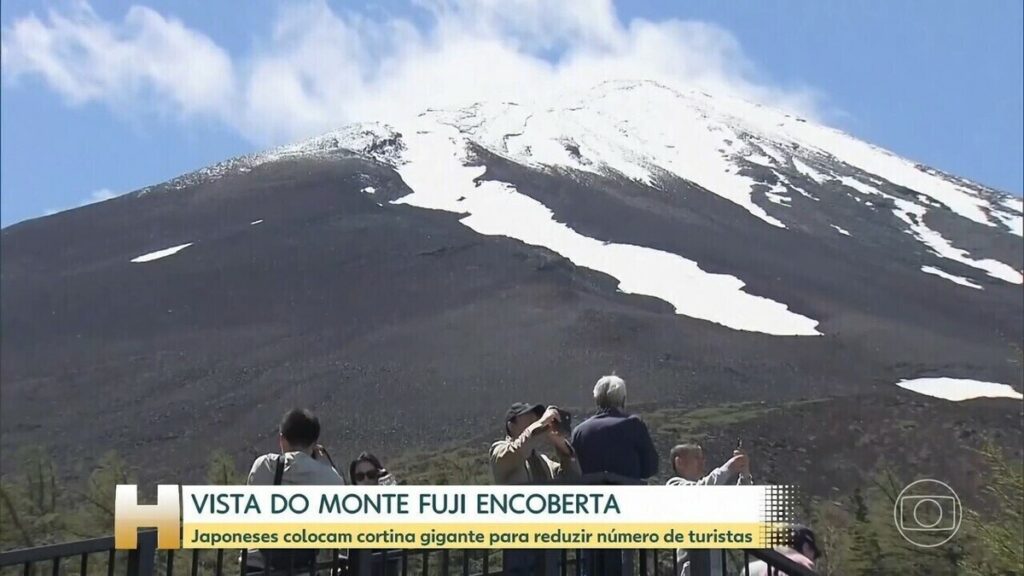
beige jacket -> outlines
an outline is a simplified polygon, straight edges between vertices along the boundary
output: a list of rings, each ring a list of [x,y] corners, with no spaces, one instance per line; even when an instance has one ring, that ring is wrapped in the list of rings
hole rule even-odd
[[[288,452],[283,454],[267,454],[260,457],[254,462],[247,480],[247,485],[273,485],[277,462],[279,458],[284,458],[285,465],[282,477],[282,485],[344,485],[346,480],[327,462],[317,459],[313,459],[307,452]]]
[[[513,439],[509,435],[503,440],[493,443],[490,449],[489,460],[494,482],[499,485],[521,484],[550,481],[554,479],[576,478],[581,475],[580,467],[570,444],[570,455],[564,455],[558,451],[556,461],[535,450],[546,442],[546,428],[535,423],[528,428],[518,437]]]

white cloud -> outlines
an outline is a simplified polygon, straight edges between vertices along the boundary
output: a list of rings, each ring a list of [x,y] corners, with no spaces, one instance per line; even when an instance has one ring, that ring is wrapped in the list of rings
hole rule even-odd
[[[131,6],[121,23],[108,22],[99,18],[88,3],[78,2],[66,11],[49,10],[44,20],[32,14],[17,20],[3,32],[3,71],[6,78],[15,79],[23,75],[37,75],[72,105],[98,101],[117,107],[124,105],[135,106],[146,103],[184,115],[203,113],[222,115],[228,113],[232,95],[232,64],[229,55],[206,36],[189,28],[177,19],[167,18],[147,7]]]
[[[92,192],[84,199],[74,206],[75,208],[80,207],[114,198],[121,195],[107,188],[102,188]],[[48,209],[44,211],[44,215],[49,216],[68,209],[69,208],[63,209]]]
[[[88,198],[79,204],[81,206],[111,199],[120,195],[107,188],[103,188],[92,192]]]
[[[810,90],[776,90],[756,80],[756,71],[731,33],[707,23],[676,20],[622,22],[609,0],[417,0],[415,4],[429,16],[425,25],[397,17],[370,19],[361,13],[335,11],[321,0],[281,7],[270,37],[255,39],[252,51],[231,56],[207,36],[176,19],[137,5],[129,9],[122,23],[103,21],[84,2],[65,12],[50,11],[44,21],[31,14],[15,21],[3,35],[3,71],[6,79],[35,74],[73,103],[100,101],[119,109],[127,105],[173,110],[184,117],[200,113],[211,115],[260,145],[280,144],[356,121],[391,118],[417,113],[428,107],[456,106],[496,98],[504,101],[543,98],[610,79],[651,79],[673,87],[696,86],[790,108],[813,117],[816,97]]]

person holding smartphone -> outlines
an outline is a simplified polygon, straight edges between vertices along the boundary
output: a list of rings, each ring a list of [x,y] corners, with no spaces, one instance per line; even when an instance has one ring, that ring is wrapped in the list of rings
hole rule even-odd
[[[545,407],[540,404],[515,403],[507,410],[504,420],[504,439],[494,442],[490,447],[489,460],[495,484],[501,485],[551,482],[557,479],[578,478],[581,474],[575,451],[566,435],[566,431],[559,423],[564,413],[554,406]],[[540,550],[520,549],[505,549],[503,553],[503,574],[510,576],[534,576],[542,571],[542,555]],[[554,450],[556,460],[537,450],[547,446]]]
[[[727,462],[706,474],[706,465],[703,447],[695,442],[675,446],[670,453],[670,460],[676,476],[668,480],[667,485],[674,486],[719,485],[748,485],[753,483],[750,473],[750,462],[742,447],[742,441],[738,440],[732,456]],[[676,560],[682,568],[681,576],[690,576],[690,563],[687,549],[681,548],[676,550]],[[712,573],[724,573],[719,554],[711,554]]]
[[[670,459],[676,476],[670,479],[666,484],[679,486],[696,485],[727,485],[731,484],[746,485],[753,483],[750,468],[749,459],[742,447],[742,443],[738,442],[731,458],[722,465],[705,474],[706,466],[704,452],[701,444],[691,443],[674,446],[670,453]]]
[[[507,410],[504,422],[505,438],[493,443],[490,449],[489,458],[495,485],[541,483],[563,478],[578,477],[581,473],[574,448],[558,424],[561,417],[560,410],[554,406],[545,407],[539,404],[515,403]],[[552,447],[557,458],[553,459],[536,450],[546,445]]]

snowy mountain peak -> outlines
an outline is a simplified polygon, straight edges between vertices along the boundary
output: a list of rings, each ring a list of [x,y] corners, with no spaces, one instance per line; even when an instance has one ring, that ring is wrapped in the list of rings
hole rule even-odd
[[[484,102],[453,110],[429,109],[413,120],[392,127],[376,124],[333,132],[282,150],[316,152],[329,143],[365,150],[367,132],[386,139],[396,132],[427,131],[439,125],[455,128],[465,138],[489,151],[528,166],[618,175],[656,187],[659,174],[673,174],[744,207],[752,215],[777,227],[785,227],[784,199],[788,194],[805,192],[794,180],[807,179],[819,184],[850,178],[865,185],[853,191],[884,198],[892,195],[877,188],[886,184],[915,191],[923,199],[906,198],[918,204],[935,202],[974,222],[1024,235],[1020,200],[904,159],[841,132],[788,113],[732,97],[713,96],[700,90],[679,91],[652,81],[609,81],[550,105],[509,102]],[[760,166],[774,170],[782,187],[773,206],[754,200],[754,186],[760,183],[748,174]]]
[[[1022,285],[1021,262],[974,255],[935,226],[934,217],[961,223],[953,227],[976,226],[992,235],[1024,234],[1021,200],[907,160],[834,129],[785,112],[732,97],[721,97],[697,90],[678,90],[649,81],[612,81],[548,102],[482,102],[456,109],[432,109],[399,122],[354,124],[296,144],[211,167],[203,177],[289,158],[354,154],[395,169],[413,192],[392,202],[462,214],[461,222],[481,234],[505,236],[550,249],[581,266],[614,276],[621,291],[651,296],[670,303],[678,313],[738,329],[785,335],[818,335],[818,320],[791,310],[786,304],[748,292],[738,275],[710,273],[687,254],[613,242],[579,233],[518,183],[491,179],[487,154],[527,169],[576,179],[595,178],[626,182],[658,194],[706,194],[716,196],[747,212],[746,226],[763,228],[765,234],[798,234],[873,247],[882,235],[908,240],[928,257],[903,254],[919,275],[943,279],[961,288],[984,289],[976,279],[966,278],[969,269],[1000,282]],[[947,261],[949,270],[936,266]]]

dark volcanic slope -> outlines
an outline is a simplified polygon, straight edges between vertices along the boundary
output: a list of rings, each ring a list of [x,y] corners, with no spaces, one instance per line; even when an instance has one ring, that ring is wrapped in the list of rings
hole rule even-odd
[[[501,236],[480,235],[459,221],[462,215],[390,203],[412,192],[379,152],[402,143],[396,137],[360,150],[281,159],[181,181],[2,230],[2,350],[0,426],[4,472],[16,467],[14,448],[37,443],[51,447],[61,461],[86,462],[113,448],[143,469],[143,479],[199,480],[209,451],[222,446],[241,460],[271,447],[276,418],[291,405],[312,405],[324,417],[328,443],[342,456],[367,448],[395,452],[493,431],[506,403],[522,399],[585,406],[593,380],[614,369],[628,377],[632,402],[708,405],[727,402],[894,394],[901,378],[937,374],[1021,385],[1021,287],[928,253],[913,237],[894,228],[890,211],[865,212],[838,181],[816,184],[794,172],[779,172],[820,197],[813,201],[794,193],[787,211],[778,211],[763,195],[754,200],[789,226],[784,230],[754,218],[744,209],[687,181],[664,174],[656,189],[618,176],[528,168],[479,147],[472,161],[487,168],[478,180],[506,182],[550,208],[555,219],[592,238],[660,249],[696,260],[704,270],[741,277],[748,293],[768,297],[820,322],[821,337],[785,337],[742,331],[676,314],[662,299],[620,293],[616,278],[574,265],[554,252]],[[928,223],[981,257],[1020,258],[1019,238],[934,209]],[[976,291],[920,271],[921,265],[934,265],[984,286]],[[130,262],[140,255],[192,242],[176,255],[145,263]],[[896,198],[911,193],[880,180],[874,185]],[[839,221],[860,241],[848,242],[828,225]],[[774,184],[774,173],[760,173],[765,189]]]

